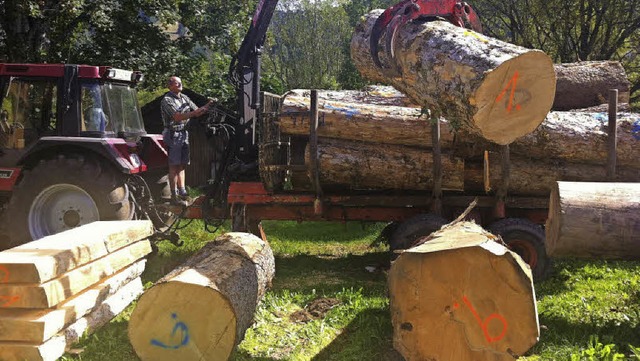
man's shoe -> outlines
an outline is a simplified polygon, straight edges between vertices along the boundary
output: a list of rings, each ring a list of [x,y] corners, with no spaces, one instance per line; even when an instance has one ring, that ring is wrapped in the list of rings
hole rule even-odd
[[[172,196],[170,203],[171,205],[182,206],[187,206],[187,202],[184,200],[183,200],[178,196]]]

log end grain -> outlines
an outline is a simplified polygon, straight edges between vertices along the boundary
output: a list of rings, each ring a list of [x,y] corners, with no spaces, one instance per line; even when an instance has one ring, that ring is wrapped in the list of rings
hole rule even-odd
[[[432,235],[432,240],[402,253],[393,264],[389,273],[390,305],[394,330],[394,347],[408,360],[512,360],[523,354],[539,340],[539,326],[531,273],[518,256],[502,245],[494,241],[495,237],[475,224],[464,222],[454,226],[446,227]]]
[[[543,121],[551,108],[554,100],[556,85],[556,78],[551,58],[541,51],[528,51],[503,63],[488,74],[470,101],[478,107],[478,111],[474,116],[474,122],[484,138],[501,145],[508,144],[536,129]]]
[[[167,282],[152,287],[141,297],[129,323],[129,338],[138,356],[143,360],[226,360],[236,345],[236,317],[230,302],[220,293],[213,289],[179,282]]]

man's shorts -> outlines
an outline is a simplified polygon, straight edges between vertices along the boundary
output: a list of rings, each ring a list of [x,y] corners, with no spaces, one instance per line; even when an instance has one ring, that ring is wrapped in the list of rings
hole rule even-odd
[[[190,152],[189,148],[188,135],[187,131],[173,131],[166,129],[163,132],[163,140],[168,153],[168,161],[170,166],[179,165],[186,165],[190,163]]]

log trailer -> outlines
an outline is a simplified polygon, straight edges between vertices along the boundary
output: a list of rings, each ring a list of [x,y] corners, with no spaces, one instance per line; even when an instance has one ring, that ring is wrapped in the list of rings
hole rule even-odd
[[[205,193],[186,208],[170,206],[166,202],[170,195],[166,175],[166,153],[160,135],[146,135],[135,94],[135,85],[143,78],[140,73],[106,67],[53,64],[0,64],[0,143],[0,194],[2,202],[3,248],[16,245],[97,220],[152,219],[158,238],[181,244],[175,232],[179,218],[204,219],[206,228],[217,226],[230,216],[234,230],[263,234],[260,220],[392,222],[384,231],[392,250],[407,248],[418,238],[428,234],[454,218],[476,198],[478,204],[469,216],[502,238],[528,262],[537,278],[543,276],[550,266],[545,253],[543,223],[547,215],[548,199],[508,197],[508,172],[503,172],[503,187],[494,195],[461,194],[443,191],[438,121],[433,126],[434,188],[427,192],[413,192],[328,189],[319,182],[318,151],[318,99],[314,91],[310,112],[297,115],[309,118],[309,137],[284,137],[277,128],[280,97],[260,91],[260,53],[278,0],[260,0],[247,34],[231,64],[229,74],[237,90],[237,114],[219,108],[211,109],[204,124],[214,156],[210,166],[211,179],[203,189]],[[387,10],[389,16],[377,29],[393,37],[394,28],[406,21],[423,17],[443,17],[458,25],[479,29],[477,18],[467,3],[449,0],[407,0]],[[286,185],[293,173],[306,174],[311,185],[308,192],[288,191]],[[311,150],[310,162],[304,162],[304,149],[308,142]],[[503,164],[508,170],[508,147],[503,147]]]

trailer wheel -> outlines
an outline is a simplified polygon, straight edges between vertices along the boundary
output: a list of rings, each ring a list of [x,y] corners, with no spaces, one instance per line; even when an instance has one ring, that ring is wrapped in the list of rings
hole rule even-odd
[[[394,231],[389,240],[390,251],[409,249],[418,239],[427,236],[433,232],[439,230],[444,225],[448,223],[446,219],[440,216],[433,214],[419,214],[405,221]]]
[[[11,246],[17,245],[99,220],[128,220],[133,218],[134,209],[130,201],[128,188],[121,176],[107,165],[102,164],[97,160],[74,155],[70,156],[61,155],[56,159],[43,160],[31,170],[25,170],[19,183],[16,187],[9,204],[8,215],[10,230]]]
[[[545,240],[545,234],[542,227],[526,219],[514,218],[506,218],[494,223],[489,227],[489,231],[496,235],[500,235],[509,248],[520,256],[530,266],[535,281],[540,281],[547,277],[551,267],[551,259],[547,256],[544,244]]]

